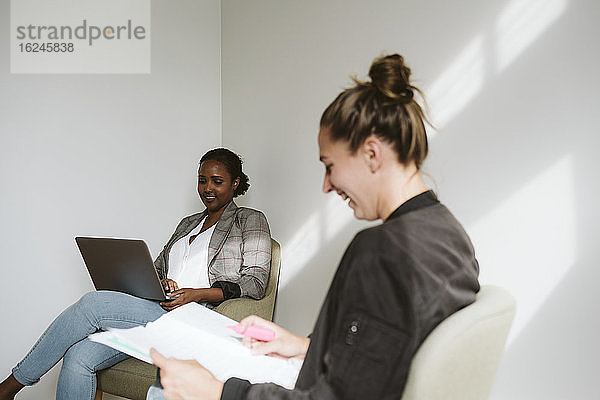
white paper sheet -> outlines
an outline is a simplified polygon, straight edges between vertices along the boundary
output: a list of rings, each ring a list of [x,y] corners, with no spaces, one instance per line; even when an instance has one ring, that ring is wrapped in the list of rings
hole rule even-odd
[[[139,327],[128,329],[114,329],[89,335],[91,340],[104,344],[151,364],[149,351],[152,346],[165,356],[187,360],[194,359],[208,369],[217,379],[224,381],[231,377],[246,379],[253,383],[272,382],[288,388],[293,388],[303,361],[295,358],[287,360],[265,356],[254,356],[241,342],[241,335],[226,327],[237,324],[237,322],[196,303],[189,303],[164,315],[155,321]]]

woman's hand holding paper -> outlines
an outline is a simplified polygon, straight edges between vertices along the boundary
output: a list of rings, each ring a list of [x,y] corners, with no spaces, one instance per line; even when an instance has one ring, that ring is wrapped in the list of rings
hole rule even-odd
[[[164,394],[167,400],[194,399],[220,399],[223,386],[223,383],[219,381],[206,369],[196,361],[190,360],[177,360],[173,358],[167,358],[154,349],[150,349],[150,353],[153,363],[160,368],[161,379],[161,383],[164,389]]]
[[[298,336],[293,334],[270,321],[268,321],[257,316],[249,316],[240,321],[242,331],[253,325],[263,328],[269,329],[275,332],[275,339],[271,341],[265,342],[247,337],[243,339],[244,344],[251,349],[252,353],[256,355],[263,355],[276,356],[284,358],[290,358],[295,357],[304,358],[308,349],[311,339]]]

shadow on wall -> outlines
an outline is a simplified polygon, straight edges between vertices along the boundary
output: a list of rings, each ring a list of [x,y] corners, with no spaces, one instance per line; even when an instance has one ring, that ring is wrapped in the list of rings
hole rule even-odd
[[[437,125],[443,133],[431,135],[431,154],[425,169],[436,178],[441,198],[463,223],[474,241],[482,269],[481,282],[506,286],[517,298],[518,314],[498,382],[495,398],[537,398],[542,390],[555,399],[577,396],[585,398],[592,385],[594,366],[600,351],[586,348],[600,332],[599,323],[594,322],[600,298],[591,285],[599,277],[593,265],[598,229],[598,213],[592,199],[600,194],[597,176],[589,176],[600,169],[593,151],[599,143],[594,134],[600,123],[594,111],[596,87],[586,85],[585,77],[596,79],[592,66],[596,64],[594,53],[576,45],[593,27],[593,18],[581,3],[571,5],[565,0],[515,0],[507,3],[505,10],[486,32],[476,33],[457,58],[431,87],[426,88]],[[282,288],[288,299],[302,299],[314,285],[314,276],[332,275],[338,260],[322,260],[320,248],[343,248],[355,230],[351,216],[338,208],[342,201],[331,198],[300,227],[296,236],[283,246]],[[300,305],[286,306],[304,317],[314,315],[321,303],[313,299]],[[547,377],[564,376],[571,388],[569,392],[560,392],[561,379],[548,383]],[[485,122],[478,126],[472,122],[472,115]],[[572,382],[580,382],[581,386],[573,391]]]

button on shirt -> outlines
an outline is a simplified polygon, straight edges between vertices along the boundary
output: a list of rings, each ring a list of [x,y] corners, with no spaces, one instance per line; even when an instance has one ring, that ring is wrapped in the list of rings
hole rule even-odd
[[[169,254],[169,263],[170,267],[168,272],[167,277],[175,281],[179,288],[209,288],[210,286],[208,275],[208,247],[216,224],[203,232],[199,233],[203,225],[204,220],[186,236],[178,240],[172,247]],[[190,239],[193,235],[198,235],[190,245]]]

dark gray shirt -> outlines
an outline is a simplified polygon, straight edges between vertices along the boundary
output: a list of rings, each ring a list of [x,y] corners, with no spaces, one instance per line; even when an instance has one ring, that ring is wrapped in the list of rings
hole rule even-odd
[[[429,332],[446,317],[474,301],[479,288],[478,277],[478,265],[471,242],[460,224],[432,192],[426,192],[405,202],[381,225],[361,231],[355,237],[345,252],[332,283],[311,336],[311,342],[294,390],[289,390],[273,384],[251,384],[246,381],[231,377],[225,384],[221,399],[399,399],[403,391],[412,357]]]

